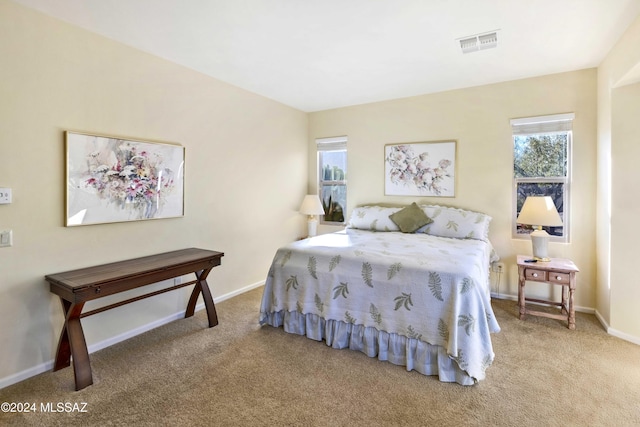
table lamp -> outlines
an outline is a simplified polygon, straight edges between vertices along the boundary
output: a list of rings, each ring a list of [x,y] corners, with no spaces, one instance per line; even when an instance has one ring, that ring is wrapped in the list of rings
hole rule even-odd
[[[316,235],[317,225],[318,222],[315,215],[322,215],[325,213],[321,201],[317,195],[306,195],[304,199],[300,208],[300,213],[308,215],[308,237],[312,237]]]
[[[550,261],[547,250],[548,248],[549,234],[541,228],[544,226],[562,226],[562,221],[560,217],[553,201],[550,196],[530,196],[527,197],[516,221],[519,224],[532,225],[535,230],[530,234],[532,243],[533,255],[534,259],[545,262]]]

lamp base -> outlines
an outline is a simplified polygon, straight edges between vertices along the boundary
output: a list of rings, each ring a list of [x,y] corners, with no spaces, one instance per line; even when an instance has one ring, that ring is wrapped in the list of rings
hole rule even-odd
[[[545,231],[540,228],[534,231],[530,234],[532,243],[532,250],[533,258],[538,261],[545,262],[549,262],[550,260],[548,253],[548,248],[549,234]]]
[[[308,220],[308,237],[312,237],[316,236],[317,232],[317,227],[318,221],[312,216],[310,216]]]

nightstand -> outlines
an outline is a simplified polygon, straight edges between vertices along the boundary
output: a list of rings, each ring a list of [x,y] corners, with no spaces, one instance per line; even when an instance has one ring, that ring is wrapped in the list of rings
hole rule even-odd
[[[576,274],[579,270],[571,260],[558,258],[553,258],[547,262],[524,262],[533,257],[522,255],[517,255],[517,261],[519,280],[518,294],[519,316],[520,320],[524,320],[526,314],[545,317],[562,320],[567,320],[569,329],[575,329],[574,294],[576,287]],[[561,302],[556,302],[525,297],[525,285],[527,281],[543,282],[562,286],[562,295]],[[560,306],[560,314],[549,313],[527,309],[526,302],[556,306]]]

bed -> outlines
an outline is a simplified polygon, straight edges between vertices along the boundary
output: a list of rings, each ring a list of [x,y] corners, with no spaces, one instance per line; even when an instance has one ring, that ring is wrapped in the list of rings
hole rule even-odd
[[[306,336],[338,349],[349,348],[426,375],[437,375],[440,381],[471,385],[485,379],[485,372],[494,359],[490,334],[500,330],[490,303],[489,282],[490,263],[498,259],[488,239],[490,217],[481,213],[440,206],[420,206],[413,204],[409,207],[364,206],[354,209],[346,229],[339,232],[317,236],[292,243],[277,250],[266,280],[260,310],[260,324],[283,328],[287,332]],[[410,207],[415,214],[417,207],[428,220],[415,221],[408,228],[393,216],[404,215]]]

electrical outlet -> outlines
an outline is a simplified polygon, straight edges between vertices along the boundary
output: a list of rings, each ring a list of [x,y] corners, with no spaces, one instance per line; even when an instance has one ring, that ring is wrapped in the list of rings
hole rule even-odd
[[[1,232],[0,233],[0,247],[8,247],[13,245],[12,236],[12,230],[6,230]]]
[[[502,262],[496,262],[492,263],[492,271],[498,273],[504,273],[505,269],[505,264]]]
[[[12,193],[11,188],[0,188],[0,204],[10,204],[12,200]]]

